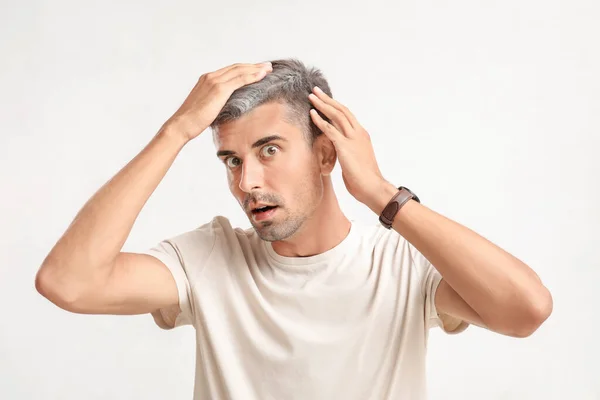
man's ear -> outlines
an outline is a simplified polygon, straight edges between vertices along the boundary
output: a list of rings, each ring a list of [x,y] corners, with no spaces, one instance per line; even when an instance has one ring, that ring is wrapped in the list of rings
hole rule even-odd
[[[337,153],[334,145],[329,138],[327,138],[325,134],[322,134],[315,139],[314,148],[317,153],[320,168],[322,176],[326,176],[330,175],[335,166],[337,159]]]

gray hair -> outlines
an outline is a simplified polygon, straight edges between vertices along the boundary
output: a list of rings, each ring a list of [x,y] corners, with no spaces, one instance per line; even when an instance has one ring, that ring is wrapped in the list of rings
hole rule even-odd
[[[316,137],[322,134],[321,130],[314,124],[308,111],[313,107],[308,97],[314,87],[318,85],[328,96],[333,97],[329,85],[322,72],[315,68],[309,68],[303,63],[296,59],[282,59],[271,61],[273,70],[262,79],[252,84],[244,86],[234,91],[214,121],[210,126],[214,133],[218,130],[218,126],[237,119],[261,105],[272,102],[278,102],[287,106],[288,112],[288,122],[297,124],[302,128],[308,142],[311,146]],[[320,116],[329,122],[329,119],[319,112]]]

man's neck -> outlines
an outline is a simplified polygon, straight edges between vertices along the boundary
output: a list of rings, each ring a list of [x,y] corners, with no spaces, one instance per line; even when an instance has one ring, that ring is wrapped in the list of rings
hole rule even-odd
[[[320,254],[335,247],[345,239],[350,231],[351,223],[349,219],[344,215],[334,194],[331,191],[330,195],[325,198],[311,217],[303,223],[302,227],[291,237],[284,240],[272,242],[272,246],[275,252],[280,255],[290,257],[305,257]]]

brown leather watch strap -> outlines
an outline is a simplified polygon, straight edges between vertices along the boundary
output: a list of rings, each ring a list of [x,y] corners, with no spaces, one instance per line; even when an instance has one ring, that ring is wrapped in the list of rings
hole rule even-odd
[[[380,215],[379,220],[384,227],[388,229],[392,228],[393,221],[400,208],[410,200],[413,199],[418,202],[420,202],[419,198],[407,188],[401,186],[398,188],[399,190],[392,198],[386,206]]]

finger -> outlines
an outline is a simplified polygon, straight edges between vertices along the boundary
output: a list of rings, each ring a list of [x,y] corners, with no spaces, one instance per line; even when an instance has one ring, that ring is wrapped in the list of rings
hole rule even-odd
[[[321,117],[315,109],[310,109],[310,115],[312,119],[315,124],[334,144],[340,140],[344,135],[331,124]]]
[[[259,81],[265,77],[271,70],[263,67],[256,70],[246,71],[235,76],[230,76],[230,79],[227,80],[220,83],[222,85],[229,86],[233,91],[243,86],[251,84]]]
[[[233,69],[246,68],[256,67],[260,67],[262,63],[234,63],[236,64],[229,65],[218,70],[212,72],[209,74],[216,78]]]
[[[313,93],[321,100],[325,103],[335,108],[344,114],[351,125],[354,129],[358,129],[360,126],[359,122],[349,109],[334,99],[329,96],[324,92],[316,85],[313,89]]]
[[[346,136],[350,135],[353,128],[344,113],[320,99],[314,94],[310,93],[309,98],[315,107],[331,120],[334,126],[341,132]]]
[[[229,65],[220,69],[205,74],[207,78],[215,79],[221,76],[225,73],[233,69],[243,67],[249,67],[253,65],[254,64],[247,64],[238,63],[230,65]]]
[[[215,81],[220,82],[225,82],[230,80],[235,77],[243,74],[252,73],[257,73],[264,69],[268,71],[272,71],[272,65],[269,63],[260,63],[258,64],[236,64],[230,67],[223,71],[218,75],[214,75]]]

